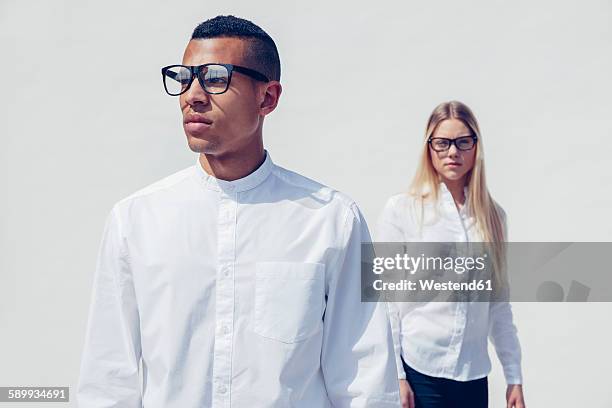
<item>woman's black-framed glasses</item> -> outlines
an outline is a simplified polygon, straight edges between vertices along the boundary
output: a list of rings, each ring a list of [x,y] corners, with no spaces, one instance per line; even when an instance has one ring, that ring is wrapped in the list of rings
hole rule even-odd
[[[465,136],[454,139],[443,138],[437,137],[431,137],[427,140],[432,149],[437,152],[441,152],[449,150],[452,144],[454,144],[458,150],[464,151],[468,151],[472,149],[475,145],[477,141],[477,136],[473,135]]]
[[[195,77],[197,77],[199,83],[204,91],[209,94],[222,94],[228,90],[233,72],[239,72],[256,80],[264,82],[269,82],[268,78],[259,72],[248,68],[231,64],[213,63],[209,63],[197,66],[173,65],[167,66],[161,69],[164,86],[167,93],[172,96],[177,96],[187,91],[190,87]]]

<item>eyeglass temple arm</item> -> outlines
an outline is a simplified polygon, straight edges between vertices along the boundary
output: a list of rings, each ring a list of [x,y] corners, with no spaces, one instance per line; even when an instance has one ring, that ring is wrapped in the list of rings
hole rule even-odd
[[[232,68],[235,71],[240,72],[249,76],[250,76],[255,79],[264,82],[269,82],[269,79],[264,75],[256,71],[247,68],[233,65]]]

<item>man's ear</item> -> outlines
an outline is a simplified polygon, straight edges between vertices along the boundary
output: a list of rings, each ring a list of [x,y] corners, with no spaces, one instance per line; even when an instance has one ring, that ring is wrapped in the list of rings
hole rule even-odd
[[[282,87],[279,81],[268,81],[263,88],[263,99],[260,105],[260,115],[266,116],[274,110],[278,104],[282,91]]]

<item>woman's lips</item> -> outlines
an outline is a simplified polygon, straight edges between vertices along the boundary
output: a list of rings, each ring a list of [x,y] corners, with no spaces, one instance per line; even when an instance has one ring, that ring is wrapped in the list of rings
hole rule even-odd
[[[459,163],[447,163],[446,166],[451,167],[459,167],[462,165]]]

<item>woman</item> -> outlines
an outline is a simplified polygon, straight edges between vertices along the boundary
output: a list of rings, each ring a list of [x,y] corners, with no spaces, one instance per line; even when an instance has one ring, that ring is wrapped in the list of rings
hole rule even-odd
[[[434,302],[414,304],[407,302],[388,302],[395,345],[402,406],[413,408],[449,408],[460,407],[479,408],[488,406],[488,391],[487,376],[491,367],[487,349],[487,336],[491,339],[503,367],[507,385],[507,407],[524,408],[521,368],[521,352],[509,302]],[[409,192],[393,196],[388,201],[379,220],[377,240],[383,242],[407,242],[411,241],[434,242],[489,242],[493,250],[495,270],[501,271],[505,258],[506,225],[504,212],[491,197],[486,185],[482,141],[477,121],[470,109],[460,101],[444,102],[435,108],[428,121],[421,160]]]

